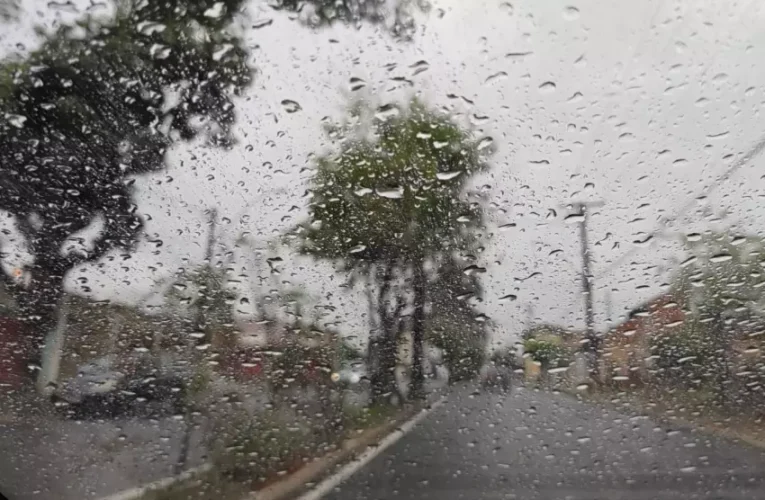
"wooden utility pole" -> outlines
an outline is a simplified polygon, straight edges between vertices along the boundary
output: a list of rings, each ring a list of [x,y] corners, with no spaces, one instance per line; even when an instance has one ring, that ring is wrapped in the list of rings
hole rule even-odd
[[[587,355],[589,370],[593,379],[599,376],[600,340],[595,329],[594,311],[592,285],[593,279],[591,271],[591,256],[588,235],[588,223],[591,209],[603,206],[603,201],[594,202],[576,202],[571,205],[571,212],[566,219],[574,220],[578,223],[582,266],[581,271],[581,281],[584,304],[584,316],[586,327],[585,342],[583,349]]]
[[[215,242],[215,233],[217,217],[217,209],[214,208],[209,211],[209,218],[208,222],[209,228],[207,241],[205,249],[203,271],[204,280],[201,284],[204,288],[199,295],[196,304],[194,327],[200,335],[200,344],[209,344],[210,341],[208,327],[208,311],[210,303],[209,296],[211,292],[211,286],[209,273],[212,272],[212,264]]]

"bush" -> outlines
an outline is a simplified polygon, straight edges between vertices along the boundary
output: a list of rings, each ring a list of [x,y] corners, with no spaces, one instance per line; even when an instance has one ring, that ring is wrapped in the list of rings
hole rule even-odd
[[[551,341],[530,338],[525,340],[523,344],[525,354],[535,361],[541,364],[542,368],[546,370],[552,368],[565,367],[570,364],[570,353],[566,348]]]
[[[214,425],[211,449],[212,461],[217,472],[222,476],[236,481],[258,483],[262,482],[279,472],[293,468],[306,458],[316,456],[322,445],[310,429],[289,423],[268,418],[254,418],[244,414],[218,420]]]
[[[688,322],[679,330],[675,330],[654,336],[652,340],[651,350],[655,360],[656,374],[657,378],[665,382],[686,387],[699,386],[712,384],[719,380],[723,373],[725,362],[721,353],[716,351],[716,343],[713,337],[713,333],[708,325],[695,322]]]

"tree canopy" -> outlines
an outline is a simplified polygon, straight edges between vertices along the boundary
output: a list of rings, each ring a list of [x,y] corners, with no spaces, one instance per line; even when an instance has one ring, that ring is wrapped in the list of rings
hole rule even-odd
[[[492,150],[492,138],[478,138],[445,115],[430,110],[421,102],[413,100],[405,104],[388,104],[374,110],[360,102],[351,106],[349,123],[330,128],[330,135],[341,143],[338,151],[320,157],[310,187],[312,197],[309,220],[297,230],[302,251],[317,258],[339,262],[343,269],[366,273],[367,284],[377,288],[376,306],[377,332],[370,342],[370,354],[379,349],[386,353],[378,371],[385,372],[395,360],[389,359],[403,320],[402,312],[411,306],[411,329],[413,338],[412,393],[418,393],[423,382],[422,366],[428,281],[437,278],[442,267],[461,274],[479,270],[474,252],[479,252],[483,214],[480,200],[468,201],[465,192],[472,176],[487,169],[486,157]],[[459,280],[451,280],[443,286],[461,286]],[[454,267],[457,262],[465,267]]]

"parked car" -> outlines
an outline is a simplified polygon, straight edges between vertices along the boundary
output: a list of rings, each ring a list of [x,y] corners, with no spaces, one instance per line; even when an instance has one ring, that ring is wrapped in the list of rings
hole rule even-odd
[[[145,363],[129,374],[113,369],[110,358],[99,358],[80,367],[76,376],[63,382],[52,396],[54,403],[66,417],[78,419],[152,416],[182,412],[186,398],[186,377],[181,373],[154,367]]]
[[[362,361],[343,362],[339,369],[331,374],[331,380],[339,385],[348,386],[356,386],[368,380],[366,365]]]

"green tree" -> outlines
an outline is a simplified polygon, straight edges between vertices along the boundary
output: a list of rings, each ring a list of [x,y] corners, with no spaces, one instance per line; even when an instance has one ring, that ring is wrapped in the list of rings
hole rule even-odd
[[[761,238],[753,236],[741,236],[730,233],[708,232],[702,235],[693,235],[686,238],[687,257],[673,282],[671,291],[687,311],[688,316],[684,330],[676,339],[657,338],[654,347],[661,368],[681,372],[676,378],[686,378],[710,384],[720,398],[725,399],[730,394],[729,386],[733,383],[731,346],[734,340],[762,330],[765,325],[763,306],[765,302],[765,246]]]
[[[552,368],[565,367],[569,365],[571,352],[553,339],[547,339],[527,338],[523,343],[524,351],[526,355],[536,362],[540,363],[542,370],[546,371]]]
[[[381,366],[373,376],[382,379],[377,387],[381,391],[392,386],[385,373],[391,369],[390,352],[395,350],[398,314],[407,307],[400,286],[394,292],[394,284],[403,282],[411,293],[413,352],[411,395],[421,396],[424,378],[423,367],[423,346],[426,318],[427,287],[442,260],[447,260],[473,247],[483,221],[480,203],[464,200],[464,193],[471,176],[486,169],[485,156],[491,149],[491,138],[478,139],[444,115],[431,111],[419,101],[414,100],[406,105],[384,105],[371,114],[369,108],[358,105],[351,107],[351,125],[332,129],[332,134],[343,138],[340,153],[319,157],[311,188],[314,196],[310,218],[299,233],[304,251],[317,257],[342,262],[346,269],[363,270],[377,288],[379,334],[370,340],[371,350],[380,349]],[[468,273],[481,269],[474,264],[470,264]]]
[[[114,14],[99,16],[87,15],[50,33],[40,28],[41,46],[27,55],[10,57],[0,65],[0,144],[0,184],[4,188],[0,209],[11,213],[34,259],[28,274],[32,278],[28,286],[20,286],[0,270],[0,280],[14,296],[30,326],[28,352],[36,359],[44,336],[53,326],[66,275],[75,267],[97,261],[115,249],[130,250],[141,237],[143,222],[135,207],[133,186],[134,176],[157,171],[165,167],[165,153],[173,144],[205,135],[210,145],[228,147],[234,142],[230,132],[235,116],[233,98],[253,81],[248,51],[239,34],[236,22],[246,5],[243,0],[173,0],[158,2],[142,0],[116,0]],[[392,15],[375,2],[344,0],[334,11],[326,0],[286,1],[274,7],[297,12],[310,5],[324,22],[335,20],[380,22]],[[71,239],[78,231],[102,223],[93,245],[72,248]],[[21,16],[20,1],[1,0],[0,21],[11,22]],[[407,10],[397,2],[392,17]]]
[[[15,285],[5,277],[31,328],[29,354],[36,355],[43,337],[52,327],[67,273],[77,266],[96,261],[115,249],[130,249],[138,240],[144,226],[133,201],[133,176],[163,169],[166,151],[174,142],[191,140],[203,134],[211,145],[227,146],[232,143],[230,130],[235,118],[233,97],[252,81],[247,51],[232,26],[244,3],[240,0],[173,0],[169,2],[121,1],[113,15],[102,17],[87,16],[50,33],[43,33],[41,46],[26,56],[7,59],[0,68],[0,161],[3,165],[0,181],[4,189],[0,209],[10,212],[34,260],[28,272],[31,279],[27,287]],[[100,223],[101,229],[92,245],[72,249],[72,235]],[[193,119],[204,118],[204,126],[195,126]]]

